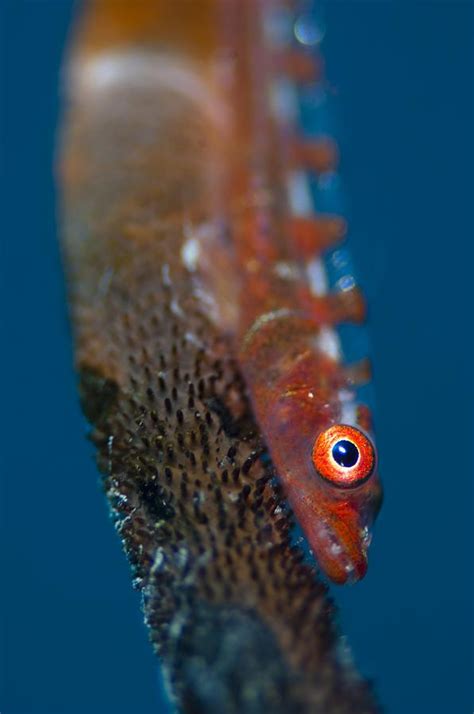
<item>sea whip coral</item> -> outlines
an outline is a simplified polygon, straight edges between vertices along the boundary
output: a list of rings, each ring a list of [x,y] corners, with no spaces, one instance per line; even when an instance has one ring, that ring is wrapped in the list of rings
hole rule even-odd
[[[160,657],[171,696],[185,712],[275,712],[368,713],[378,710],[369,687],[356,674],[340,644],[326,590],[311,567],[302,563],[303,553],[289,542],[291,518],[265,453],[225,331],[219,298],[227,286],[210,285],[201,263],[192,258],[220,231],[221,207],[216,205],[219,183],[215,137],[210,124],[206,84],[183,59],[153,46],[153,18],[160,17],[175,51],[183,49],[173,33],[173,19],[159,16],[164,4],[107,2],[90,3],[80,34],[79,50],[73,56],[70,75],[70,102],[62,133],[61,178],[64,246],[68,272],[82,405],[90,422],[100,468],[118,531],[133,570],[135,587],[142,592],[145,616],[154,646]],[[196,4],[207,20],[214,3]],[[182,3],[193,16],[196,3]],[[190,35],[183,44],[204,41]],[[205,22],[196,35],[206,35]]]

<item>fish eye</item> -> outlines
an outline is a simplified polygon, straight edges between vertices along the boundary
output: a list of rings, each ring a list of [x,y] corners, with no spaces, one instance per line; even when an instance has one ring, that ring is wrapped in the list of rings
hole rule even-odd
[[[346,439],[340,439],[332,448],[331,455],[338,465],[348,468],[353,467],[359,459],[360,453],[355,443]]]
[[[358,486],[367,481],[374,469],[375,463],[375,449],[369,438],[357,428],[342,423],[331,427],[320,434],[316,440],[313,448],[312,457],[314,467],[322,478],[334,485],[341,488],[352,488]]]

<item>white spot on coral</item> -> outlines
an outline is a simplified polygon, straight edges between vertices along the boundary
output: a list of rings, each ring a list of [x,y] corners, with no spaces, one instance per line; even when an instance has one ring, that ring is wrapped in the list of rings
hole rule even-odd
[[[185,339],[191,344],[193,344],[200,348],[202,348],[204,345],[203,341],[199,338],[198,338],[196,334],[189,331],[185,333]]]
[[[151,574],[161,571],[165,563],[165,561],[164,554],[162,549],[157,549],[153,563],[151,569]]]
[[[200,246],[199,242],[196,238],[192,237],[187,240],[183,245],[181,249],[181,257],[182,261],[185,266],[189,271],[194,272],[197,266],[200,253]]]
[[[177,558],[177,562],[180,568],[184,568],[188,560],[189,555],[188,550],[189,549],[181,547],[178,551],[176,558]]]
[[[185,314],[176,298],[173,298],[173,299],[170,304],[170,308],[172,313],[177,316],[180,317],[185,317]]]
[[[170,287],[172,283],[171,284],[170,269],[168,263],[164,263],[162,267],[162,281],[164,286],[166,287]]]
[[[73,65],[70,77],[73,84],[73,91],[102,95],[108,90],[119,88],[135,90],[166,90],[175,92],[195,103],[218,124],[225,125],[228,121],[228,112],[213,90],[211,84],[204,81],[205,73],[173,55],[149,51],[130,51],[128,52],[102,52],[86,59],[80,58]]]
[[[298,269],[298,266],[293,263],[282,261],[278,261],[274,266],[274,271],[276,275],[285,280],[296,280],[300,277],[300,273]]]
[[[114,273],[113,268],[109,267],[104,271],[101,277],[98,284],[98,292],[101,297],[103,297],[107,295]]]
[[[172,620],[170,625],[169,632],[171,639],[177,640],[181,633],[186,621],[186,616],[178,611],[178,614],[174,616]]]

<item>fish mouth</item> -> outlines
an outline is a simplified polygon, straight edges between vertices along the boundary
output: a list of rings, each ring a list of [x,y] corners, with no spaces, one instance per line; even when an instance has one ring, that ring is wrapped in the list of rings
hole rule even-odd
[[[367,550],[370,544],[371,536],[368,528],[358,528],[355,532],[344,524],[339,524],[337,529],[327,522],[321,522],[315,534],[313,545],[316,557],[322,569],[331,580],[338,584],[351,584],[357,582],[365,576],[368,565]]]

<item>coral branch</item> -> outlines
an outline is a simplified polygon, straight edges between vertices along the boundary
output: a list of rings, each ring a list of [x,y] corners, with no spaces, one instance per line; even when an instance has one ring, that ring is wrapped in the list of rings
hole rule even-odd
[[[194,93],[173,86],[153,71],[162,61],[158,54],[142,53],[109,56],[106,66],[77,60],[73,70],[71,105],[64,127],[61,155],[63,226],[83,409],[91,422],[100,468],[118,532],[133,570],[135,587],[143,593],[144,612],[154,647],[160,656],[171,695],[182,711],[210,713],[307,712],[364,714],[377,711],[371,690],[342,655],[325,586],[310,567],[302,563],[303,553],[289,542],[291,521],[252,418],[242,381],[217,314],[216,296],[204,290],[198,269],[189,263],[190,237],[220,223],[216,208],[215,142],[206,111],[200,109],[201,88],[197,79]],[[177,78],[188,69],[175,68]]]

